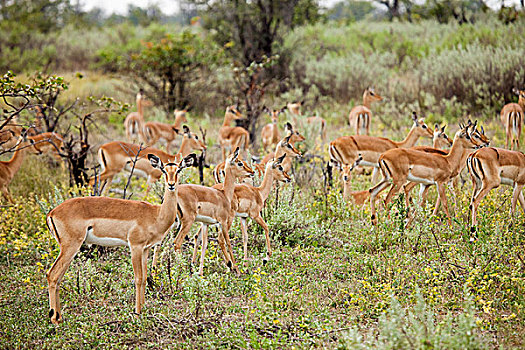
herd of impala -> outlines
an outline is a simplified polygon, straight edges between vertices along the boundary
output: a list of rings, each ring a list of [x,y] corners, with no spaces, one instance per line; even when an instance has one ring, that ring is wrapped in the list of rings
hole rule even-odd
[[[90,185],[99,185],[102,193],[107,193],[114,177],[125,169],[146,177],[148,186],[163,176],[165,181],[163,202],[160,206],[141,201],[119,199],[102,196],[68,199],[48,213],[46,221],[49,229],[59,244],[60,253],[47,274],[51,320],[55,325],[62,321],[58,290],[60,282],[71,262],[83,243],[107,246],[129,246],[135,278],[136,298],[135,313],[140,314],[143,305],[149,252],[154,247],[153,266],[157,265],[160,244],[172,227],[177,227],[174,250],[179,251],[194,222],[202,224],[196,235],[192,260],[196,262],[201,245],[199,275],[203,275],[203,267],[210,226],[218,226],[218,243],[227,266],[234,272],[239,273],[234,256],[229,231],[235,216],[240,219],[243,245],[244,261],[248,259],[247,245],[248,239],[246,220],[249,216],[264,230],[267,252],[262,262],[267,262],[272,253],[268,226],[260,214],[275,182],[289,182],[293,159],[301,156],[294,143],[306,140],[296,129],[305,123],[318,125],[322,143],[326,136],[326,121],[318,116],[303,118],[301,112],[302,102],[288,103],[285,107],[274,110],[263,108],[272,121],[261,129],[262,146],[267,155],[252,167],[242,159],[250,145],[250,132],[231,123],[244,117],[236,106],[227,106],[222,126],[218,130],[218,143],[221,148],[223,161],[214,168],[215,185],[211,187],[192,184],[179,184],[179,173],[196,162],[194,151],[205,151],[206,145],[185,125],[188,109],[174,111],[174,124],[144,121],[143,107],[149,105],[142,90],[136,95],[137,110],[126,117],[124,124],[128,142],[115,141],[100,145],[97,158],[103,171],[90,179]],[[369,135],[372,116],[371,103],[383,99],[373,88],[367,88],[363,95],[363,104],[353,108],[349,113],[350,136],[342,136],[330,142],[328,148],[330,162],[340,169],[343,182],[343,197],[359,205],[370,202],[372,224],[378,224],[376,202],[380,193],[390,188],[383,202],[384,209],[398,191],[404,190],[407,209],[411,205],[410,194],[413,187],[420,184],[420,200],[423,205],[430,185],[436,185],[438,194],[433,215],[442,205],[450,225],[445,186],[458,186],[460,172],[467,166],[474,187],[471,203],[471,233],[476,231],[478,205],[487,194],[502,183],[514,187],[510,212],[513,216],[518,199],[525,211],[525,200],[521,191],[525,183],[525,155],[518,150],[525,105],[525,91],[513,90],[519,97],[518,103],[505,104],[501,112],[501,120],[506,130],[506,147],[511,146],[512,150],[490,147],[484,129],[471,121],[461,125],[452,140],[446,135],[445,128],[436,124],[432,130],[413,112],[412,127],[403,141],[397,141]],[[0,162],[0,188],[5,198],[13,202],[7,187],[21,166],[25,153],[50,153],[59,158],[57,150],[62,146],[62,137],[54,133],[40,133],[38,108],[34,129],[24,133],[15,121],[0,131],[0,145],[5,148],[13,147],[14,153],[10,161]],[[362,191],[351,191],[352,172],[357,167],[373,167],[372,188]],[[279,116],[286,112],[290,120],[284,126],[284,137],[279,130]],[[415,146],[418,139],[424,137],[434,140],[432,147]],[[263,179],[257,187],[252,180],[256,171]],[[159,143],[166,144],[166,152],[153,147]],[[180,149],[173,155],[169,149],[177,144]],[[378,182],[379,173],[383,178]]]

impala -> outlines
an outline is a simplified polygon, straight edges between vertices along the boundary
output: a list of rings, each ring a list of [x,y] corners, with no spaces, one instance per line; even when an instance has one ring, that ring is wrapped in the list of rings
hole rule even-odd
[[[265,156],[261,162],[261,164],[266,165],[270,160],[278,158],[286,154],[287,156],[282,163],[282,166],[287,173],[291,171],[292,165],[292,158],[298,157],[302,157],[301,152],[295,148],[292,142],[293,134],[289,134],[280,141],[276,147],[275,151]]]
[[[525,213],[525,201],[522,193],[522,189],[525,184],[525,156],[522,152],[514,151],[498,148],[483,148],[470,155],[467,160],[467,167],[472,179],[474,189],[469,209],[471,210],[471,232],[475,234],[477,223],[477,213],[478,207],[482,200],[492,189],[497,188],[501,184],[512,186],[513,190],[510,213],[513,218],[518,199],[521,206]]]
[[[144,125],[143,108],[146,102],[144,99],[144,93],[143,89],[140,89],[136,96],[137,112],[133,112],[129,113],[125,119],[124,124],[125,129],[127,138],[129,142],[140,141],[146,141],[143,129]]]
[[[18,119],[16,117],[12,117],[7,124],[3,126],[0,130],[0,149],[5,150],[9,150],[14,147],[19,143],[19,137],[21,137],[24,132],[24,128],[18,123]],[[1,125],[6,121],[2,120],[0,124]]]
[[[244,153],[246,153],[250,143],[250,137],[249,132],[245,129],[241,127],[232,127],[231,124],[233,120],[243,119],[243,115],[239,111],[236,106],[230,106],[226,108],[224,120],[222,125],[219,131],[219,136],[218,140],[221,147],[222,153],[222,158],[224,162],[226,159],[226,153],[227,149],[233,150],[243,145]]]
[[[267,163],[266,166],[262,183],[257,187],[247,184],[236,184],[234,190],[234,195],[232,201],[232,209],[236,217],[240,217],[243,242],[244,261],[247,261],[247,251],[248,237],[246,220],[249,216],[262,227],[265,233],[267,254],[262,263],[267,263],[272,254],[269,232],[269,228],[261,216],[262,210],[273,186],[274,180],[285,182],[290,182],[291,178],[284,170],[281,164],[286,155],[284,153],[282,156]],[[201,236],[196,234],[193,258],[194,263],[196,261],[198,241]],[[217,184],[212,187],[219,189],[223,188],[224,184]]]
[[[519,90],[514,88],[512,92],[519,96],[518,103],[510,103],[505,105],[502,109],[500,115],[501,121],[505,128],[506,136],[505,148],[509,148],[509,139],[511,143],[511,148],[513,151],[516,145],[516,150],[519,150],[519,138],[520,138],[525,108],[525,90]]]
[[[341,177],[343,181],[343,200],[349,200],[350,198],[355,205],[363,205],[369,197],[370,193],[368,190],[360,191],[352,191],[351,186],[352,172],[355,167],[357,167],[362,160],[363,159],[361,155],[359,155],[355,162],[351,165],[342,165]]]
[[[280,139],[280,135],[277,123],[279,115],[283,112],[284,108],[275,110],[270,110],[263,106],[263,111],[269,114],[271,119],[271,123],[267,124],[262,128],[261,133],[261,138],[264,150],[267,151],[267,148],[273,145],[278,143]]]
[[[439,196],[433,215],[436,215],[440,205],[442,203],[450,226],[451,222],[445,192],[445,184],[458,174],[469,153],[478,147],[487,144],[474,136],[477,122],[472,126],[472,130],[469,132],[470,125],[464,126],[460,125],[460,129],[455,135],[452,147],[448,155],[444,155],[433,153],[429,153],[411,149],[405,149],[399,148],[390,150],[382,154],[379,159],[379,164],[383,179],[375,186],[370,189],[371,194],[370,201],[372,208],[371,215],[372,223],[377,225],[377,220],[375,204],[375,197],[390,185],[390,190],[385,200],[385,208],[393,197],[407,181],[411,181],[428,185],[436,184]]]
[[[363,94],[363,105],[360,105],[353,107],[349,114],[349,123],[351,130],[355,128],[355,134],[357,135],[361,134],[365,135],[369,135],[369,131],[372,114],[370,108],[372,102],[379,101],[383,99],[379,94],[375,93],[373,88],[368,87]]]
[[[410,148],[416,143],[419,137],[424,136],[431,138],[434,136],[433,132],[425,123],[423,119],[418,120],[416,112],[413,112],[412,119],[414,123],[408,134],[404,140],[399,142],[393,141],[389,139],[381,137],[374,137],[366,135],[357,135],[340,137],[331,142],[329,146],[330,161],[339,165],[346,164],[353,164],[360,153],[363,158],[359,166],[369,166],[374,167],[372,179],[372,183],[376,183],[378,164],[378,160],[381,154],[391,149],[400,148]]]
[[[189,108],[186,108],[182,110],[174,110],[175,119],[173,124],[169,124],[158,122],[146,122],[144,125],[144,133],[147,140],[147,144],[150,146],[154,145],[160,141],[165,141],[167,145],[166,148],[166,152],[170,154],[170,148],[179,133],[180,127],[183,122],[187,122],[186,115]]]
[[[92,197],[74,198],[67,200],[58,206],[49,213],[46,220],[48,228],[60,246],[60,253],[47,274],[50,309],[49,315],[53,324],[58,324],[63,321],[59,297],[59,289],[60,283],[71,262],[83,243],[107,246],[126,246],[130,249],[135,281],[135,312],[139,315],[145,300],[145,289],[147,274],[147,260],[150,248],[160,243],[176,220],[177,204],[178,175],[182,169],[191,165],[195,160],[194,154],[188,156],[183,159],[178,155],[178,163],[164,163],[152,153],[148,157],[152,165],[164,174],[166,183],[163,202],[160,206],[141,201],[136,201],[102,197]]]
[[[220,225],[220,230],[218,240],[219,245],[223,253],[227,265],[230,269],[239,273],[235,261],[229,235],[229,231],[233,218],[231,204],[233,197],[236,178],[242,177],[253,174],[253,170],[245,165],[238,157],[239,153],[239,148],[237,147],[233,154],[228,157],[225,168],[225,177],[224,186],[222,190],[214,188],[191,184],[180,185],[178,191],[179,198],[178,203],[180,207],[180,216],[181,226],[175,239],[174,246],[175,251],[179,251],[185,238],[190,230],[193,223],[196,221],[204,224],[203,228],[203,237],[201,262],[199,273],[203,275],[203,262],[207,244],[207,234],[208,226],[213,225]],[[160,246],[155,248],[153,262],[153,268],[157,263]]]
[[[19,170],[23,162],[24,157],[26,152],[32,149],[31,145],[33,144],[33,140],[26,141],[21,137],[19,137],[15,146],[15,150],[13,155],[9,161],[0,161],[0,190],[4,198],[10,203],[14,203],[9,191],[8,187],[11,182],[16,174]]]
[[[319,129],[321,140],[324,144],[326,137],[326,120],[318,115],[314,115],[314,116],[306,118],[306,123],[312,125],[318,125]],[[301,102],[288,103],[284,108],[288,109],[293,118],[294,124],[297,128],[298,124],[297,122],[297,118],[302,116],[301,112],[301,108],[305,101],[299,101]]]
[[[59,151],[63,148],[63,141],[64,141],[62,136],[56,133],[52,132],[47,132],[43,133],[30,136],[26,137],[33,141],[33,147],[37,154],[48,153],[52,154],[59,159],[60,159]]]
[[[224,169],[225,165],[225,162],[223,161],[216,166],[213,171],[214,179],[216,184],[222,183],[225,175]],[[263,176],[265,168],[263,164],[256,163],[252,163],[252,168],[256,171],[259,178]],[[253,177],[247,177],[243,179],[238,179],[242,182],[246,182],[251,181],[247,179],[251,178],[253,181]],[[249,166],[246,162],[242,161],[244,162],[246,166]]]
[[[149,161],[144,158],[149,153],[153,154],[160,158],[163,162],[168,163],[174,156],[163,151],[152,147],[147,147],[142,150],[140,145],[128,143],[120,141],[114,141],[102,145],[99,149],[98,153],[99,163],[101,165],[102,171],[98,178],[99,183],[101,184],[100,188],[104,191],[108,190],[114,176],[120,172],[125,168],[131,169],[133,160],[137,158],[134,168],[134,173],[148,178],[147,183],[149,192],[149,184],[156,182],[162,176],[162,172],[157,168],[153,167]],[[196,150],[205,150],[206,146],[199,140],[197,135],[191,132],[187,126],[183,126],[184,134],[182,142],[178,153],[184,157]],[[90,186],[94,186],[96,178],[92,177],[90,180]]]

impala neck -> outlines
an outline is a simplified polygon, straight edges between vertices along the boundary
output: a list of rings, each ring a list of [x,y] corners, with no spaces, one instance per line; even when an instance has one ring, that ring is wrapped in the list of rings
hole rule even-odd
[[[180,129],[180,125],[182,124],[183,120],[183,115],[177,115],[175,118],[175,120],[173,126],[176,129]]]
[[[453,173],[456,174],[461,167],[461,165],[465,163],[468,156],[474,149],[468,149],[454,140],[453,144],[448,155],[445,156],[449,163],[453,165]]]
[[[231,123],[234,118],[235,120],[235,115],[230,112],[226,112],[225,115],[224,120],[222,125],[224,128],[224,126],[228,127],[231,126]]]
[[[173,191],[169,191],[166,184],[163,201],[161,205],[159,210],[159,214],[157,218],[157,222],[162,232],[167,232],[169,228],[174,222],[176,218],[177,212],[177,206],[178,188]]]
[[[520,95],[518,101],[518,103],[522,109],[523,110],[525,111],[525,98],[522,97],[520,93]]]
[[[370,96],[366,91],[363,96],[363,106],[368,107],[366,108],[370,109],[371,101],[372,103]]]
[[[143,101],[142,95],[138,95],[140,96],[137,96],[137,112],[141,119],[143,119]]]
[[[189,138],[185,137],[184,136],[178,153],[179,153],[182,155],[182,159],[183,158],[189,155],[191,152],[192,151],[191,146],[189,142]]]
[[[416,132],[416,126],[413,126],[404,140],[399,142],[393,141],[397,146],[397,147],[404,148],[409,148],[414,146],[417,141],[419,137],[419,136]]]
[[[268,165],[265,170],[264,176],[262,182],[258,188],[259,191],[261,195],[263,202],[265,202],[269,195],[271,191],[273,183],[273,179],[272,166]]]
[[[229,201],[231,201],[233,197],[235,185],[235,179],[233,173],[227,160],[225,167],[224,189],[223,190],[225,195]]]
[[[6,162],[7,167],[9,168],[12,174],[13,174],[17,173],[21,166],[22,165],[26,149],[26,148],[23,149],[21,148],[28,145],[19,144],[12,157],[9,161]]]
[[[343,181],[343,198],[344,200],[348,200],[350,198],[351,194],[351,185],[350,181]]]

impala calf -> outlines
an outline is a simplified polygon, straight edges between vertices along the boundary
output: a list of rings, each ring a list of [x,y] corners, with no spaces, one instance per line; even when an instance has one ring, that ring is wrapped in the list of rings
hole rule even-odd
[[[174,110],[175,119],[173,125],[159,122],[146,122],[144,125],[144,133],[147,140],[147,144],[150,146],[155,145],[158,141],[166,142],[166,152],[170,154],[170,149],[180,131],[181,125],[183,122],[187,122],[186,113],[187,115],[188,108],[181,110]]]
[[[349,114],[349,123],[351,130],[355,130],[355,135],[369,135],[370,124],[372,115],[370,108],[372,102],[379,101],[383,99],[379,94],[375,93],[373,88],[368,87],[363,94],[363,105],[360,105],[353,107]]]
[[[60,253],[47,274],[50,309],[49,315],[53,324],[59,324],[63,320],[59,298],[59,286],[64,275],[71,262],[83,243],[107,246],[126,246],[130,249],[135,281],[135,312],[139,315],[145,300],[145,288],[147,276],[147,260],[150,248],[160,243],[175,222],[177,211],[178,176],[181,170],[193,164],[196,155],[192,154],[184,158],[177,156],[177,161],[164,164],[156,155],[148,154],[151,165],[163,173],[165,178],[165,191],[162,205],[153,205],[147,202],[118,199],[105,197],[93,197],[73,198],[64,202],[51,211],[47,216],[46,222],[48,227],[60,246]]]
[[[499,187],[500,184],[508,185],[513,187],[513,192],[510,211],[511,218],[513,218],[518,200],[525,213],[525,202],[522,191],[525,181],[525,156],[522,152],[512,151],[504,149],[491,147],[478,150],[469,156],[467,160],[467,167],[472,179],[473,187],[473,193],[469,209],[471,210],[471,232],[475,234],[477,225],[477,213],[479,205],[485,196],[493,189]]]
[[[13,155],[9,161],[0,161],[0,190],[4,198],[10,203],[14,203],[9,191],[8,187],[11,182],[16,174],[19,170],[23,162],[24,157],[26,152],[31,151],[33,142],[33,140],[25,141],[20,137],[17,144]]]
[[[509,148],[509,142],[510,140],[512,150],[519,150],[519,141],[521,133],[522,125],[524,117],[525,105],[525,90],[519,90],[514,88],[512,92],[519,96],[518,103],[510,103],[505,105],[501,111],[500,115],[501,121],[505,128],[506,135],[505,148]]]

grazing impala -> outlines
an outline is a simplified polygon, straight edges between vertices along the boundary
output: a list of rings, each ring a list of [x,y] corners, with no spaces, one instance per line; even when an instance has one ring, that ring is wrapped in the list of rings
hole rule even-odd
[[[60,283],[67,269],[83,243],[107,246],[125,246],[130,249],[135,281],[135,313],[139,314],[145,302],[145,288],[147,276],[147,261],[150,249],[160,243],[176,220],[177,204],[178,176],[181,170],[191,165],[195,160],[196,155],[192,154],[183,159],[178,154],[175,158],[179,161],[165,164],[155,155],[149,154],[151,165],[163,173],[166,183],[163,202],[160,206],[141,201],[136,201],[102,197],[93,197],[73,198],[64,202],[51,211],[47,216],[47,225],[50,231],[57,241],[60,247],[60,253],[47,274],[50,309],[49,315],[53,324],[59,324],[63,320],[59,298],[59,289]]]
[[[522,191],[525,181],[525,155],[521,152],[491,147],[478,150],[469,156],[467,160],[467,164],[468,170],[471,176],[474,188],[470,205],[471,215],[471,232],[475,234],[477,223],[477,214],[478,206],[486,195],[493,189],[499,187],[500,184],[508,185],[513,187],[513,192],[510,211],[511,218],[513,218],[518,200],[525,213],[525,202]]]
[[[11,203],[14,203],[9,191],[8,187],[14,177],[19,170],[23,162],[24,156],[26,152],[32,150],[33,140],[25,141],[20,137],[17,142],[14,153],[9,161],[0,161],[0,190],[4,198]]]
[[[387,151],[380,156],[379,161],[380,168],[383,178],[381,182],[370,189],[371,194],[370,201],[372,208],[371,215],[372,223],[377,225],[377,220],[375,204],[375,199],[377,195],[390,186],[390,190],[385,200],[385,207],[407,181],[422,183],[426,185],[436,184],[439,196],[433,215],[436,215],[440,205],[442,203],[450,226],[451,222],[445,192],[445,186],[452,178],[458,174],[469,153],[473,151],[476,147],[484,146],[486,143],[475,137],[474,137],[477,121],[469,132],[470,125],[464,126],[460,125],[460,129],[455,135],[452,147],[448,155],[444,155],[419,151],[418,150],[398,148]]]
[[[376,183],[379,156],[388,150],[398,148],[410,148],[416,143],[419,137],[424,136],[432,138],[434,135],[430,128],[426,125],[423,119],[418,120],[416,112],[413,112],[412,119],[414,123],[405,140],[398,142],[382,137],[375,137],[364,135],[343,136],[336,139],[330,143],[329,147],[330,161],[341,165],[346,164],[353,164],[360,153],[364,159],[360,162],[360,166],[369,166],[374,167],[372,182]]]
[[[174,110],[175,119],[173,124],[169,124],[158,122],[146,122],[144,125],[144,133],[147,140],[147,144],[150,146],[156,145],[155,144],[160,141],[165,141],[167,145],[166,148],[166,152],[170,154],[170,148],[180,131],[181,125],[183,122],[187,122],[186,115],[188,108],[181,110]]]
[[[261,133],[261,138],[263,145],[264,150],[267,151],[267,148],[277,144],[280,139],[280,135],[278,127],[278,119],[279,115],[283,112],[284,108],[276,110],[270,110],[265,107],[263,109],[264,112],[268,113],[271,119],[271,123],[267,124],[262,128]]]
[[[246,220],[249,216],[262,227],[265,233],[267,252],[267,256],[263,259],[263,263],[267,262],[272,254],[269,232],[269,228],[261,216],[262,210],[273,186],[274,180],[285,182],[290,182],[291,178],[284,170],[281,164],[286,155],[285,153],[282,156],[267,163],[261,185],[257,187],[247,184],[236,184],[234,190],[234,195],[232,201],[232,209],[236,217],[239,217],[241,221],[241,229],[243,237],[243,244],[244,260],[247,261],[247,249],[248,237]],[[197,252],[198,240],[199,234],[195,238],[195,245],[193,259],[195,263]],[[222,184],[215,184],[213,188],[221,189],[225,186]]]
[[[133,112],[129,113],[125,119],[124,124],[125,129],[127,138],[129,142],[141,141],[146,142],[145,137],[143,129],[144,125],[143,108],[146,102],[144,99],[144,93],[143,89],[140,89],[136,96],[137,112]]]
[[[501,121],[505,127],[506,137],[505,148],[509,148],[509,139],[510,141],[512,150],[519,150],[519,138],[520,138],[525,109],[525,90],[519,90],[514,88],[512,92],[519,96],[518,103],[510,103],[505,105],[501,111],[500,115]]]
[[[99,163],[101,165],[102,171],[98,179],[99,183],[101,184],[100,188],[104,191],[108,190],[114,176],[126,168],[131,168],[133,160],[137,157],[137,161],[134,168],[134,173],[147,177],[148,189],[149,192],[149,184],[153,183],[160,179],[162,173],[159,169],[152,167],[150,162],[144,158],[150,153],[155,155],[160,158],[163,162],[168,163],[175,157],[163,151],[152,147],[147,147],[141,150],[139,145],[118,141],[114,141],[102,145],[99,149],[98,153]],[[191,132],[187,126],[183,126],[184,134],[182,142],[178,153],[184,157],[196,150],[205,150],[206,146],[198,138],[198,136]],[[90,178],[90,187],[95,184],[95,177]]]
[[[379,94],[375,93],[373,88],[368,87],[363,94],[363,105],[360,105],[353,107],[349,114],[349,122],[351,130],[355,130],[355,135],[369,135],[369,130],[371,121],[372,113],[370,109],[372,102],[379,101],[383,99]]]
[[[243,145],[244,153],[246,153],[250,143],[250,137],[249,132],[245,129],[241,127],[232,127],[230,123],[234,120],[242,119],[243,115],[239,111],[236,106],[227,106],[224,119],[222,126],[219,130],[219,136],[218,140],[222,150],[222,158],[224,162],[226,158],[227,149],[232,150]]]
[[[202,276],[203,270],[204,256],[207,244],[207,234],[208,226],[213,225],[220,225],[220,230],[218,240],[219,245],[222,251],[227,265],[230,269],[239,273],[235,261],[229,235],[229,231],[233,218],[231,206],[231,202],[233,198],[235,183],[235,179],[253,174],[253,170],[245,165],[238,157],[239,153],[239,148],[237,148],[232,155],[228,156],[225,169],[225,180],[223,189],[221,190],[214,188],[191,184],[180,185],[178,191],[179,198],[178,203],[180,207],[180,216],[181,226],[175,239],[174,245],[175,251],[179,251],[193,223],[196,221],[204,224],[201,261],[199,272]],[[153,268],[157,263],[160,246],[157,246],[154,251]]]

